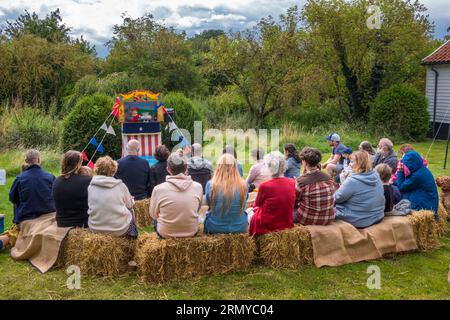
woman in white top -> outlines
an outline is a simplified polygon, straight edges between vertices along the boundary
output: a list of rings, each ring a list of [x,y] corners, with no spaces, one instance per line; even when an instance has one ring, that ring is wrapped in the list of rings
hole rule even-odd
[[[264,150],[261,148],[251,150],[251,156],[256,162],[250,169],[246,182],[249,185],[253,184],[255,188],[258,188],[260,184],[271,179],[271,174],[268,168],[264,164]]]
[[[116,161],[108,156],[97,159],[94,169],[95,174],[88,188],[88,216],[88,224],[91,231],[98,233],[106,233],[115,236],[122,236],[126,235],[134,237],[138,235],[134,221],[132,211],[134,201],[126,185],[119,179],[114,178],[118,166]]]

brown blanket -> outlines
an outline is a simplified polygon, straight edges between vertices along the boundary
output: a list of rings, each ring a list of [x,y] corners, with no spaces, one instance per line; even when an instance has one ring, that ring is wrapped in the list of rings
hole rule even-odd
[[[43,273],[47,272],[56,262],[62,242],[71,228],[61,228],[57,227],[56,218],[56,213],[49,213],[32,220],[24,221],[20,224],[20,230],[18,238],[15,245],[11,250],[11,257],[16,260],[29,260],[31,264]]]
[[[350,224],[339,220],[332,225],[326,226],[307,226],[311,234],[314,254],[314,262],[317,267],[328,266],[337,266],[345,264],[368,260],[378,259],[387,254],[416,250],[417,246],[412,227],[407,217],[386,217],[382,222],[364,229],[357,229]]]

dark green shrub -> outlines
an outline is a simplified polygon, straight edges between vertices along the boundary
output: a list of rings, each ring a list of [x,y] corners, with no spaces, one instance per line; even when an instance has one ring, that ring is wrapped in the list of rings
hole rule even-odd
[[[81,151],[100,127],[111,112],[114,101],[112,98],[102,94],[94,94],[83,97],[77,102],[68,115],[64,118],[61,145],[63,152],[71,149]],[[119,125],[115,118],[112,124],[117,136],[107,134],[102,144],[106,154],[114,158],[120,158],[122,146],[121,143],[121,133]],[[95,147],[89,146],[86,151],[89,159],[95,151]],[[100,130],[96,138],[99,143],[105,132]],[[98,152],[95,159],[101,156]]]
[[[170,92],[167,94],[163,95],[162,100],[166,108],[173,108],[175,112],[174,120],[177,126],[181,129],[185,129],[189,131],[191,135],[191,140],[195,139],[194,138],[194,121],[200,121],[204,122],[204,117],[198,109],[189,98],[187,98],[184,94],[175,92]],[[163,139],[165,144],[168,144],[168,140],[169,138],[167,132],[163,132]]]
[[[394,85],[387,89],[381,91],[371,105],[369,117],[370,123],[374,128],[378,128],[395,135],[406,138],[420,139],[424,137],[429,129],[429,114],[427,110],[427,101],[425,95],[412,86],[407,84]]]

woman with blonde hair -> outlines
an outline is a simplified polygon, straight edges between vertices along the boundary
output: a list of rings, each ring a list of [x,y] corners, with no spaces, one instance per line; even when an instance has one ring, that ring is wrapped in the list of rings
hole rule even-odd
[[[347,222],[358,228],[364,228],[380,222],[384,216],[385,199],[383,186],[378,174],[372,168],[370,156],[366,151],[359,151],[352,155],[351,158],[353,172],[341,186],[334,195],[335,209],[335,219],[339,219]]]
[[[106,233],[115,236],[127,236],[137,237],[138,233],[133,218],[132,209],[134,201],[126,185],[119,179],[113,178],[117,171],[118,163],[108,156],[97,159],[94,169],[95,174],[88,188],[88,203],[89,207],[88,212],[89,217],[88,222],[90,230],[97,233]]]
[[[204,222],[204,231],[209,234],[218,233],[240,233],[247,232],[248,227],[247,216],[245,212],[245,206],[248,195],[248,188],[246,182],[241,177],[238,171],[238,164],[233,155],[226,153],[219,158],[212,180],[207,183],[205,188],[206,202],[209,207],[209,211]]]

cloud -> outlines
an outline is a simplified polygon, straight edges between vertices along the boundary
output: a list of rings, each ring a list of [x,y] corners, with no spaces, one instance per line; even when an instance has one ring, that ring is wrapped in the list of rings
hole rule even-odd
[[[62,18],[65,24],[71,28],[73,36],[79,36],[83,34],[85,39],[95,44],[101,57],[108,51],[102,45],[112,37],[113,26],[122,22],[121,14],[125,12],[134,19],[150,12],[158,21],[179,31],[185,31],[189,37],[208,29],[221,29],[225,31],[236,31],[251,28],[263,17],[271,16],[276,18],[290,7],[294,5],[303,6],[306,0],[172,0],[125,0],[15,0],[13,1],[0,1],[0,25],[7,20],[14,20],[26,9],[31,12],[35,11],[41,16],[45,16],[49,11],[60,8]],[[448,10],[448,0],[421,0],[429,10],[430,20],[434,21],[436,26],[436,36],[440,38],[447,34],[446,30],[450,23],[450,10]]]

